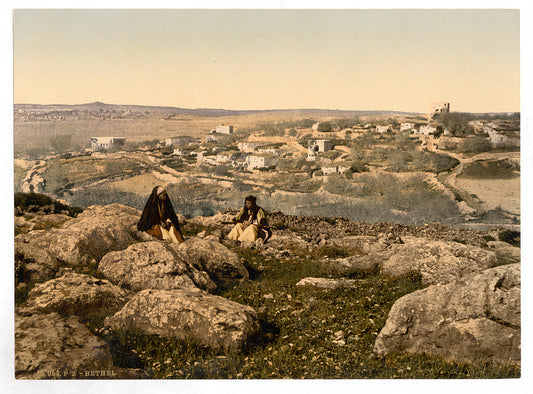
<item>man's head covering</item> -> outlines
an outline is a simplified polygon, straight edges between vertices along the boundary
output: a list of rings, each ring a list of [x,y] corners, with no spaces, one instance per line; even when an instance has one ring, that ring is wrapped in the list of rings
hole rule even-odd
[[[255,205],[256,201],[256,197],[252,195],[247,196],[245,199],[245,203],[246,201],[250,201],[253,202]]]

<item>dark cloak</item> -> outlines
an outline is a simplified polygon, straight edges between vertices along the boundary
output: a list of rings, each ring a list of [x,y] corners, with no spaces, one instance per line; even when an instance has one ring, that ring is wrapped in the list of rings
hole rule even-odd
[[[175,213],[169,197],[166,198],[163,203],[162,217],[160,217],[159,208],[158,210],[159,199],[157,195],[157,190],[159,186],[156,186],[152,191],[150,196],[145,206],[140,219],[137,225],[138,231],[147,231],[155,225],[159,225],[169,219],[172,223],[179,234],[182,235],[181,232],[178,219]]]

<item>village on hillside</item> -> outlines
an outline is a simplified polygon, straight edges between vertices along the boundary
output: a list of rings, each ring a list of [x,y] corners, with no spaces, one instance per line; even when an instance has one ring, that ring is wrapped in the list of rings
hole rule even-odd
[[[449,151],[458,150],[478,152],[494,149],[508,149],[519,148],[520,141],[519,126],[516,122],[496,120],[474,120],[467,123],[471,128],[470,135],[458,135],[440,125],[435,115],[449,112],[449,103],[434,103],[426,119],[421,115],[404,122],[391,118],[381,124],[360,122],[356,120],[348,121],[348,127],[328,121],[312,123],[311,127],[306,127],[305,120],[300,126],[292,127],[272,135],[260,130],[249,134],[237,133],[232,125],[220,125],[201,138],[182,135],[161,140],[152,150],[157,149],[163,154],[191,164],[225,165],[244,170],[277,169],[283,159],[296,161],[305,156],[305,160],[316,163],[314,167],[325,175],[333,173],[341,174],[352,168],[353,161],[352,151],[356,148],[354,141],[367,137],[390,144],[391,137],[403,137],[418,142],[419,149],[431,151]],[[103,136],[91,138],[91,151],[96,152],[116,151],[124,149],[126,137]],[[139,148],[146,150],[151,147],[145,146]]]
[[[44,193],[76,206],[110,203],[118,199],[134,207],[140,207],[153,185],[161,183],[168,187],[182,213],[188,216],[211,215],[219,210],[240,205],[243,196],[252,193],[258,196],[266,209],[283,211],[288,214],[343,216],[352,220],[391,221],[414,223],[441,221],[451,224],[473,223],[496,211],[497,220],[490,223],[519,226],[519,192],[514,192],[519,178],[520,114],[466,114],[450,112],[450,103],[432,103],[427,114],[411,114],[371,116],[320,116],[318,120],[305,117],[282,118],[242,125],[221,124],[217,117],[205,117],[196,123],[203,126],[192,132],[181,132],[178,127],[173,134],[150,139],[125,134],[105,135],[98,129],[89,137],[85,128],[63,136],[55,133],[48,138],[52,149],[38,157],[22,152],[15,153],[15,191]],[[35,121],[27,120],[32,109],[21,107],[16,113],[17,124],[53,124],[58,120]],[[147,127],[158,124],[155,118],[169,116],[163,112],[140,110],[134,116],[146,116]],[[471,180],[465,183],[464,178],[503,177],[507,183],[477,184]],[[83,113],[86,118],[113,112],[100,107]],[[67,116],[60,110],[35,113],[40,116]],[[483,202],[486,188],[496,199]],[[502,194],[504,189],[513,195]]]

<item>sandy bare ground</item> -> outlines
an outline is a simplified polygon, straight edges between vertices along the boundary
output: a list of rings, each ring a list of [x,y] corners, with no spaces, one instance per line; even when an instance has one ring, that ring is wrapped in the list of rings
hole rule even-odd
[[[470,194],[476,195],[482,202],[486,209],[490,210],[500,208],[505,211],[516,215],[520,215],[520,178],[512,179],[480,180],[456,178],[456,184],[459,189],[463,190]]]

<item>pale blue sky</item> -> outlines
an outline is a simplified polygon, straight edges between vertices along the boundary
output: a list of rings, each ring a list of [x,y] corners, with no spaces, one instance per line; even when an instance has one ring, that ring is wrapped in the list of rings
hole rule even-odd
[[[452,110],[473,112],[520,111],[520,67],[519,10],[492,10],[17,10],[14,14],[14,103],[60,103],[71,104],[97,101],[118,104],[166,105],[191,108],[204,107],[235,109],[316,108],[378,110],[427,111],[430,101],[450,101]]]

